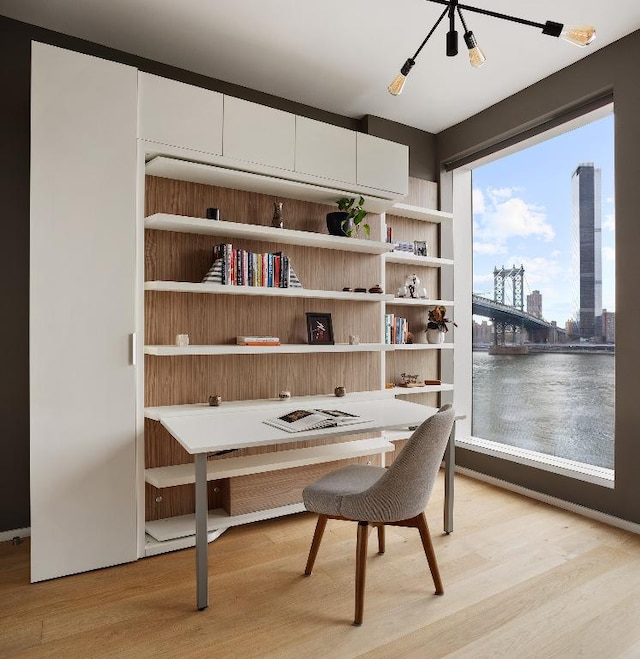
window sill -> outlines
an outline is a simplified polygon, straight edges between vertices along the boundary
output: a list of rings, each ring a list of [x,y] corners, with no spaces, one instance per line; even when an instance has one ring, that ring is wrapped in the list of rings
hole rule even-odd
[[[464,439],[456,438],[456,446],[462,448],[536,468],[542,470],[613,489],[615,484],[614,470],[573,461],[563,458],[544,454],[529,450],[475,437],[469,437]]]

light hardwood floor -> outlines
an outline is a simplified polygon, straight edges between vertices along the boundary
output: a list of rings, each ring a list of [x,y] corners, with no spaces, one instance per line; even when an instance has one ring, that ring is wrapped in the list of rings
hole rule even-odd
[[[388,527],[386,555],[377,557],[375,537],[371,537],[363,627],[352,627],[356,525],[330,520],[312,577],[302,576],[315,522],[314,515],[302,514],[230,530],[210,546],[211,607],[202,613],[194,610],[194,550],[185,550],[122,566],[33,585],[28,584],[28,544],[0,543],[0,657],[292,657],[507,657],[511,658],[588,657],[640,657],[640,537],[461,476],[456,481],[455,533],[442,536],[442,482],[438,484],[427,512],[445,588],[445,596],[437,598],[416,530]]]

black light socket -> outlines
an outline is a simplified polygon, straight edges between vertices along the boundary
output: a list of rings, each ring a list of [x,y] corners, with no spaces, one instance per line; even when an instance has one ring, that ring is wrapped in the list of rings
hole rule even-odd
[[[547,35],[556,37],[560,37],[564,26],[563,24],[552,21],[546,21],[546,22],[542,30],[542,33]]]
[[[401,69],[401,74],[405,76],[406,77],[409,73],[412,68],[415,64],[415,60],[411,58],[408,58],[404,64]]]
[[[446,39],[446,55],[450,57],[455,57],[458,53],[458,31],[452,30],[447,32]]]
[[[463,37],[466,45],[469,50],[471,50],[476,47],[477,47],[477,42],[475,37],[472,31],[466,31]]]

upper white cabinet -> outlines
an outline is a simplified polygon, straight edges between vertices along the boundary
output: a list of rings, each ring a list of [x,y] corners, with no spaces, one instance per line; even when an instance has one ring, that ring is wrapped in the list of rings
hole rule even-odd
[[[362,133],[357,133],[357,184],[363,186],[385,190],[405,196],[408,194],[408,150],[407,146]]]
[[[302,173],[354,184],[356,183],[356,132],[300,116],[296,117],[295,170]]]
[[[141,72],[139,76],[139,136],[146,140],[218,155],[222,153],[223,95],[209,90]]]
[[[294,170],[295,146],[295,115],[233,97],[224,96],[223,156],[233,159],[290,170]]]

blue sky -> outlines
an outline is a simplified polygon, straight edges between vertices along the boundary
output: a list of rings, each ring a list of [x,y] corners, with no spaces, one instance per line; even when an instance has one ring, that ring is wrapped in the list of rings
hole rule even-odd
[[[590,161],[601,170],[602,196],[602,240],[603,308],[615,311],[614,245],[615,231],[614,198],[614,116],[610,115],[584,126],[473,170],[474,244],[474,292],[493,298],[493,267],[525,266],[525,295],[536,289],[542,292],[543,315],[548,321],[555,320],[561,327],[573,315],[571,285],[571,227],[572,197],[571,176],[579,164]]]

